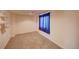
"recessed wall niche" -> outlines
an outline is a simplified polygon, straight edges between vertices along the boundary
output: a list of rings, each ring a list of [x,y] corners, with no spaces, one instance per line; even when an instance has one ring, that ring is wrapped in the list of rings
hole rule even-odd
[[[0,16],[0,33],[2,34],[6,32],[6,17],[4,16]]]

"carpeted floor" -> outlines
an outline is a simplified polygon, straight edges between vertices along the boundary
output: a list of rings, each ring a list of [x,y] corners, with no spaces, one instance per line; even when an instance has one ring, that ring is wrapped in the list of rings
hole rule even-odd
[[[59,49],[61,48],[49,40],[38,33],[36,32],[32,32],[30,33],[29,33],[17,35],[9,41],[5,48],[8,49]]]

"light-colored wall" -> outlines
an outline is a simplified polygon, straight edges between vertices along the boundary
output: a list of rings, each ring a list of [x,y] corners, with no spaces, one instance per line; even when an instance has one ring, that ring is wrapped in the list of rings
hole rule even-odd
[[[17,35],[15,34],[20,34],[34,31],[38,31],[40,34],[44,36],[58,45],[63,48],[79,48],[79,11],[50,11],[50,16],[51,14],[50,18],[51,16],[50,21],[50,28],[51,26],[50,31],[51,32],[50,35],[46,33],[39,30],[39,15],[38,14],[36,15],[22,15],[10,13],[11,14],[7,13],[8,18],[6,20],[8,21],[9,27],[8,27],[6,32],[4,34],[0,34],[0,48],[4,48],[11,37]]]
[[[50,40],[57,44],[58,45],[63,48],[79,48],[78,43],[79,42],[78,37],[78,33],[77,35],[78,31],[78,18],[79,20],[78,13],[79,11],[50,11],[50,16],[51,14],[50,18],[51,16],[50,21],[50,28],[51,26],[50,31],[51,32],[50,35],[43,32],[38,29],[37,31],[42,35],[46,37]],[[39,20],[37,24],[39,25]],[[39,27],[40,26],[36,27],[39,28]]]
[[[16,34],[17,27],[16,26],[16,15],[12,13],[10,13],[11,21],[11,26],[12,24],[11,29],[12,29],[11,34],[12,32],[12,36],[13,38]]]
[[[5,48],[6,44],[7,44],[11,37],[11,20],[9,12],[8,14],[7,11],[0,11],[0,13],[5,14],[4,18],[6,16],[7,17],[6,21],[8,22],[8,27],[6,29],[6,33],[5,31],[2,35],[0,32],[0,48]]]
[[[6,16],[9,18],[5,19],[8,21],[9,26],[4,34],[1,34],[0,32],[0,48],[5,48],[6,44],[7,44],[11,37],[13,37],[17,34],[21,34],[31,32],[36,31],[36,26],[37,28],[35,16],[33,15],[22,15],[13,13],[9,13],[7,12]],[[2,11],[2,13],[3,13],[3,12]],[[5,13],[5,12],[4,11],[4,13]]]
[[[13,29],[14,27],[13,32],[15,35],[18,34],[26,33],[36,31],[36,20],[34,15],[23,15],[17,14],[13,14],[13,25],[14,23],[13,27]]]
[[[37,27],[36,22],[36,20],[34,15],[22,15],[14,13],[9,13],[4,11],[4,12],[1,13],[8,13],[6,14],[7,18],[8,19],[6,19],[9,25],[9,26],[4,34],[1,34],[0,32],[0,48],[5,48],[6,45],[11,38],[12,37],[13,37],[17,34],[21,34],[31,32],[36,31],[36,25]]]
[[[53,21],[54,24],[53,25],[56,25],[53,28],[55,30],[53,31],[55,36],[54,36],[54,40],[53,40],[53,38],[51,39],[56,42],[56,43],[59,44],[60,46],[64,48],[79,48],[79,46],[77,44],[78,39],[77,39],[77,32],[79,31],[77,30],[78,26],[77,26],[77,22],[78,22],[78,13],[79,11],[55,11],[53,12],[53,16],[52,16],[54,21]],[[55,21],[57,21],[55,22]],[[54,16],[54,17],[53,16]],[[57,23],[56,23],[57,22]]]

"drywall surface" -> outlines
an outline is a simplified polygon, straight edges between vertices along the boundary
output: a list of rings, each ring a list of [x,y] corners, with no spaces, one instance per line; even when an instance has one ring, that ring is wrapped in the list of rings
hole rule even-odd
[[[73,11],[69,10],[71,11],[59,10],[61,11],[50,11],[50,35],[44,32],[39,30],[39,15],[37,16],[38,22],[37,20],[38,27],[37,25],[37,30],[39,33],[47,38],[58,45],[62,48],[79,48],[78,43],[79,43],[78,36],[79,38],[78,33],[79,33],[78,30],[79,27],[78,26],[79,23],[78,22],[79,16],[78,15],[79,11]]]
[[[52,27],[52,34],[53,32],[52,38],[53,36],[52,41],[54,42],[63,48],[79,48],[77,44],[78,39],[77,38],[77,34],[78,36],[77,32],[78,32],[77,28],[78,16],[79,11],[53,11],[55,12],[51,12],[53,13],[52,18],[53,22],[51,23],[53,23],[51,29]]]
[[[0,32],[0,48],[5,48],[6,44],[7,44],[11,37],[11,21],[9,13],[8,13],[5,11],[0,11],[0,14],[1,12],[0,17],[1,15],[2,14],[5,14],[4,18],[5,17],[7,18],[5,19],[7,22],[6,26],[7,25],[6,31],[3,33]]]
[[[13,14],[13,26],[14,30],[13,28],[13,34],[16,34],[14,35],[19,34],[26,33],[36,31],[36,20],[34,15],[23,15],[17,14]]]

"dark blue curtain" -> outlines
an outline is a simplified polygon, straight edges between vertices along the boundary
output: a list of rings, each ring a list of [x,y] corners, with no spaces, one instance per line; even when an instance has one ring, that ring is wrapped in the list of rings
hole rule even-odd
[[[49,34],[50,34],[50,13],[45,13],[47,14],[40,15],[39,18],[39,28],[40,30],[45,32]]]

